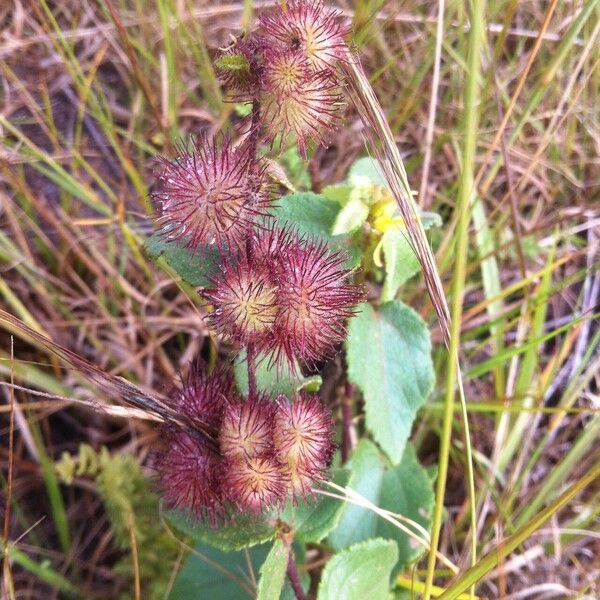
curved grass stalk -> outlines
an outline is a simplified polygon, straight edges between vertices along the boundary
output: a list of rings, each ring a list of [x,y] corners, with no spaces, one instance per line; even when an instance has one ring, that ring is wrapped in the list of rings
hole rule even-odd
[[[425,600],[430,597],[442,519],[454,407],[455,387],[460,376],[459,357],[460,326],[462,310],[462,290],[465,285],[467,233],[469,215],[470,197],[473,191],[475,145],[478,116],[474,110],[468,112],[471,117],[466,125],[471,134],[471,141],[466,162],[469,169],[468,173],[463,172],[464,204],[461,223],[464,251],[460,268],[462,273],[457,280],[462,282],[454,297],[458,306],[457,317],[450,322],[449,311],[433,255],[416,209],[406,171],[392,133],[380,104],[358,60],[350,55],[343,67],[354,103],[365,126],[365,134],[382,170],[406,224],[410,243],[421,265],[427,289],[436,313],[444,339],[449,348],[449,369],[447,389],[452,391],[446,398],[443,434],[441,446],[438,481],[427,579],[425,585]],[[467,452],[467,472],[472,534],[471,539],[471,561],[476,561],[475,498],[472,459],[466,404],[461,381],[458,381]],[[480,18],[476,19],[471,30],[471,41],[475,36],[477,49],[483,39],[483,3],[478,2]],[[476,54],[477,64],[470,69],[473,98],[472,107],[477,105],[479,80],[479,50]]]
[[[396,527],[423,546],[429,551],[431,547],[429,541],[429,533],[418,523],[402,515],[388,511],[379,507],[350,488],[339,486],[332,482],[326,482],[327,485],[341,492],[338,494],[317,489],[312,490],[317,494],[332,497],[367,509],[373,512]],[[437,552],[437,557],[452,573],[457,574],[459,571],[458,567],[445,556],[441,552]],[[409,524],[422,535],[419,535],[403,524],[403,521]]]
[[[473,1],[471,12],[471,28],[469,36],[465,98],[464,141],[459,191],[457,201],[458,220],[453,281],[449,352],[450,356],[446,381],[445,407],[443,421],[435,505],[432,525],[431,542],[432,550],[429,554],[423,599],[430,600],[432,593],[436,562],[436,553],[439,543],[449,459],[456,389],[458,383],[463,415],[467,429],[468,423],[458,360],[463,306],[463,295],[466,276],[470,207],[475,198],[474,171],[479,116],[481,55],[484,38],[484,26],[485,4],[483,0]],[[471,521],[475,518],[475,508],[474,487],[468,430],[466,429],[469,476],[469,492],[471,504]],[[471,560],[476,561],[476,528],[472,522],[471,529]]]

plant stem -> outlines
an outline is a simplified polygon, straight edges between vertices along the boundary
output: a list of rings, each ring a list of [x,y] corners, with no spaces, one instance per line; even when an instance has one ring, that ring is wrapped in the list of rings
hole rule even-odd
[[[250,160],[252,161],[251,172],[254,171],[257,165],[257,159],[256,161],[260,129],[260,116],[261,110],[259,98],[254,98],[252,103],[251,122],[249,136],[249,150]]]
[[[258,98],[254,98],[252,105],[251,123],[249,137],[250,175],[254,174],[257,168],[257,152],[260,127],[260,102]],[[257,399],[256,366],[256,351],[254,343],[248,343],[246,349],[246,354],[248,374],[248,398],[251,402]],[[246,240],[246,252],[248,260],[252,261],[254,255],[253,240],[253,236],[251,233]]]
[[[470,23],[471,29],[469,40],[465,89],[464,143],[462,155],[462,171],[460,177],[457,203],[458,221],[452,294],[448,370],[446,380],[444,416],[440,444],[436,498],[432,523],[430,549],[423,598],[427,600],[431,599],[442,520],[452,434],[457,380],[460,376],[459,365],[459,357],[461,326],[463,313],[463,298],[466,274],[470,209],[475,197],[474,170],[479,118],[479,95],[481,54],[484,38],[483,26],[486,3],[482,0],[475,0],[471,5]],[[472,560],[476,559],[472,550]],[[477,534],[473,530],[472,537]],[[472,541],[476,545],[474,537]]]
[[[246,349],[246,353],[248,372],[248,399],[252,401],[257,399],[256,365],[256,350],[253,343],[249,343]]]
[[[342,463],[346,463],[349,457],[351,449],[352,441],[352,402],[354,390],[354,385],[347,382],[345,385],[345,391],[341,406],[342,422],[342,433],[341,456]]]
[[[304,592],[301,582],[298,570],[294,560],[293,552],[294,551],[290,550],[287,569],[287,575],[297,600],[307,600],[307,597]]]

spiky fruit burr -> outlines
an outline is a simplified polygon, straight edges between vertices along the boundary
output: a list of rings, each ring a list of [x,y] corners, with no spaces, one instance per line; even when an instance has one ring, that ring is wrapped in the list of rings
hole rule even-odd
[[[258,513],[265,509],[280,507],[286,499],[287,489],[285,477],[280,463],[273,454],[262,455],[235,461],[226,462],[223,479],[223,488],[226,499],[233,504],[240,510]]]
[[[228,461],[232,461],[248,459],[269,454],[273,452],[273,421],[275,406],[266,396],[242,402],[230,403],[225,409],[219,435],[219,445],[221,453]]]
[[[275,227],[260,230],[254,235],[252,258],[243,249],[225,261],[221,272],[215,279],[213,287],[204,294],[214,305],[211,322],[220,333],[231,339],[252,344],[259,353],[272,352],[277,363],[287,361],[290,366],[295,367],[297,359],[311,366],[317,361],[327,356],[345,336],[347,318],[353,314],[355,305],[363,298],[363,289],[347,281],[351,271],[344,268],[346,254],[331,251],[326,243],[299,236],[287,226],[281,229]]]
[[[336,344],[344,339],[346,332],[346,321],[354,312],[354,307],[365,296],[362,288],[348,282],[349,270],[344,268],[346,257],[344,253],[330,251],[326,243],[303,239],[293,236],[286,248],[285,257],[275,264],[278,282],[277,301],[279,311],[271,347],[279,361],[285,358],[292,365],[296,358],[310,365],[331,353]]]
[[[278,405],[273,428],[273,438],[277,456],[283,465],[290,492],[295,496],[304,496],[309,494],[314,483],[323,479],[331,461],[334,449],[334,424],[331,414],[316,395],[302,394],[296,396],[291,403],[283,396],[278,397]]]
[[[329,464],[334,450],[333,440],[334,423],[330,412],[315,394],[299,393],[291,402],[281,395],[277,399],[278,405],[273,426],[273,440],[279,456],[283,460],[303,465],[308,471],[317,471]]]
[[[266,395],[255,399],[251,399],[241,402],[229,404],[225,409],[219,435],[219,446],[224,463],[223,474],[223,485],[224,497],[240,511],[260,512],[264,509],[280,506],[285,500],[287,488],[282,467],[275,453],[273,442],[273,423],[276,406]]]
[[[161,168],[157,175],[159,189],[151,195],[160,212],[159,221],[166,239],[183,241],[187,247],[195,250],[201,245],[218,243],[233,247],[248,236],[258,218],[267,214],[269,203],[269,189],[263,168],[258,167],[246,146],[234,147],[226,137],[220,146],[216,140],[201,134],[195,141],[191,149],[180,148],[179,155],[174,161],[160,159]]]
[[[266,50],[265,55],[265,64],[263,70],[261,83],[264,90],[275,96],[280,95],[288,95],[297,91],[301,85],[309,81],[313,72],[310,65],[302,52],[274,47]]]
[[[165,449],[157,455],[155,466],[167,506],[182,510],[199,520],[205,518],[216,524],[217,518],[225,512],[220,485],[220,473],[222,461],[216,449],[207,445],[206,439],[195,435],[191,432],[169,425],[163,425],[161,434]],[[240,401],[234,387],[233,378],[230,373],[223,368],[216,368],[209,377],[196,365],[190,371],[189,375],[183,379],[181,388],[173,391],[171,395],[173,406],[192,425],[196,423],[201,424],[204,432],[216,437],[220,428],[225,406],[229,403],[236,403]]]
[[[249,258],[244,250],[224,261],[219,276],[214,278],[213,287],[204,293],[207,300],[213,304],[214,308],[209,320],[216,330],[227,338],[244,344],[253,343],[259,346],[270,336],[277,315],[276,296],[276,284],[273,280],[271,271],[265,261]]]
[[[273,11],[262,16],[260,20],[261,28],[267,41],[280,46],[287,50],[301,51],[315,71],[335,67],[338,60],[345,60],[347,49],[344,39],[349,30],[340,23],[340,13],[326,8],[321,0],[289,0]]]
[[[224,508],[219,481],[220,460],[203,444],[197,439],[180,430],[163,431],[163,437],[168,449],[158,457],[157,466],[164,498],[168,507],[184,511],[197,520],[207,519],[215,526],[220,516],[224,514]]]
[[[221,423],[224,407],[227,402],[237,402],[239,397],[235,388],[234,381],[229,370],[221,366],[217,366],[209,376],[204,373],[200,364],[195,364],[190,370],[187,376],[183,378],[181,387],[173,391],[171,395],[175,407],[192,421],[198,420],[210,427],[213,431],[217,431]]]
[[[338,83],[326,72],[312,72],[305,58],[297,52],[276,50],[268,53],[263,81],[263,114],[267,139],[274,140],[279,134],[282,147],[290,135],[295,135],[301,155],[306,157],[308,142],[323,144],[334,127],[342,105]]]

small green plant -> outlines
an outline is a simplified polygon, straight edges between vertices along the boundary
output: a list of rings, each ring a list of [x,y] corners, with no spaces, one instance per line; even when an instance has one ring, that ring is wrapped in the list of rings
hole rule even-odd
[[[433,500],[432,475],[421,466],[409,441],[413,419],[433,389],[434,379],[429,336],[425,324],[415,312],[395,298],[400,287],[420,269],[408,237],[408,229],[377,160],[361,159],[352,168],[345,183],[328,187],[321,194],[298,192],[281,196],[278,185],[290,179],[268,154],[283,156],[297,182],[301,172],[288,145],[295,139],[298,155],[305,159],[313,146],[324,143],[339,118],[345,77],[342,65],[355,59],[345,44],[339,16],[315,0],[293,0],[261,16],[259,28],[224,48],[216,63],[232,101],[247,104],[239,141],[202,134],[188,147],[179,147],[175,159],[160,158],[154,197],[160,227],[146,246],[155,257],[163,255],[180,276],[196,287],[211,309],[207,322],[232,349],[234,378],[225,356],[211,374],[203,367],[194,368],[173,397],[172,406],[191,427],[164,426],[156,467],[171,521],[199,543],[198,552],[206,552],[206,545],[222,552],[261,551],[265,543],[274,540],[263,564],[257,590],[259,598],[277,598],[283,590],[286,572],[295,597],[304,598],[311,580],[301,576],[308,543],[323,557],[335,550],[318,583],[320,599],[335,598],[341,584],[352,597],[387,597],[391,576],[416,560],[426,549]],[[344,346],[345,358],[336,393],[326,401],[316,393],[322,382],[318,372]],[[174,586],[174,597],[187,597],[189,589],[201,589],[208,575],[191,556]],[[437,215],[420,215],[426,227],[439,224]],[[346,586],[339,580],[351,577],[355,583]],[[221,557],[224,564],[238,559]]]
[[[220,598],[267,597],[387,597],[410,598],[500,598],[539,593],[598,597],[595,554],[599,475],[597,394],[599,365],[597,216],[600,0],[472,2],[356,0],[92,2],[39,2],[2,4],[0,212],[0,319],[4,343],[0,359],[3,519],[2,592],[10,599],[24,596]],[[277,335],[293,323],[292,297],[279,280],[304,251],[313,258],[317,247],[338,261],[339,284],[363,295],[336,321],[328,310],[306,345],[298,335]],[[307,415],[316,440],[300,447],[291,433]],[[159,541],[159,524],[183,541],[176,552]],[[255,250],[270,237],[280,249],[258,264]],[[195,206],[208,179],[216,186],[204,213]],[[141,482],[132,457],[141,461],[149,482]],[[76,446],[87,439],[108,444],[104,449]],[[234,296],[241,288],[251,292],[247,307]],[[179,191],[169,190],[169,172],[181,183]],[[55,471],[56,452],[71,451],[60,465]],[[148,240],[149,219],[161,219]],[[220,168],[201,173],[206,160]]]
[[[145,477],[136,458],[130,455],[112,455],[105,446],[97,452],[87,444],[81,444],[77,456],[64,452],[55,469],[64,485],[71,485],[75,477],[93,479],[108,515],[115,545],[125,553],[115,569],[122,577],[131,580],[127,588],[131,590],[136,569],[141,575],[140,586],[145,598],[156,599],[163,598],[168,588],[173,564],[178,556],[179,543],[167,533],[157,516],[159,508],[159,498],[154,490],[152,482]],[[134,567],[132,556],[132,538],[135,542],[136,563]],[[130,597],[128,592],[123,598]]]

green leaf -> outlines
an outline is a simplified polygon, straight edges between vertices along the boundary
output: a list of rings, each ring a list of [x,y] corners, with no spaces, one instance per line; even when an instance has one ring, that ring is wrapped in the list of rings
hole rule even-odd
[[[295,538],[307,543],[319,543],[337,526],[344,504],[340,500],[326,496],[318,495],[312,500],[299,499],[295,505],[290,500],[281,516],[281,520],[288,524],[294,531]],[[345,486],[348,480],[348,470],[338,470],[333,477],[333,481],[341,486]]]
[[[399,465],[389,469],[384,474],[381,487],[379,506],[385,509],[408,518],[418,523],[429,532],[431,528],[431,517],[435,499],[433,488],[433,483],[427,471],[419,462],[413,446],[409,443],[406,447],[402,460]],[[400,565],[404,565],[413,561],[425,552],[424,546],[394,525],[382,519],[378,519],[375,535],[385,538],[394,539],[398,545]],[[414,532],[423,537],[416,529],[412,528]]]
[[[162,255],[169,265],[178,273],[180,277],[194,287],[206,287],[211,285],[210,278],[218,273],[221,260],[219,252],[215,246],[200,246],[195,253],[183,246],[180,240],[167,241],[163,232],[158,231],[146,240],[145,247],[150,257],[157,261]]]
[[[287,195],[279,199],[271,212],[281,225],[287,222],[293,226],[300,234],[318,238],[327,242],[333,250],[345,252],[349,257],[345,268],[353,268],[360,264],[361,252],[347,235],[335,236],[331,234],[341,207],[338,203],[323,196],[308,192]]]
[[[332,230],[333,236],[346,234],[354,231],[360,228],[367,219],[369,214],[369,207],[362,202],[360,198],[351,198],[338,214]]]
[[[348,464],[351,473],[347,486],[374,504],[379,506],[379,496],[385,465],[380,452],[376,446],[367,439],[362,439],[358,444]],[[328,538],[329,542],[334,549],[339,550],[355,543],[360,542],[375,536],[377,525],[378,517],[373,511],[347,502],[343,509],[338,526],[331,533]]]
[[[370,157],[364,157],[359,159],[351,166],[348,177],[348,181],[351,186],[355,187],[373,184],[381,187],[388,188],[388,185],[381,168],[377,160]]]
[[[289,222],[295,225],[300,233],[327,239],[331,237],[331,232],[340,208],[339,204],[323,196],[310,192],[303,192],[284,196],[277,201],[270,214],[282,222]]]
[[[420,212],[419,216],[424,229],[427,230],[433,227],[441,227],[443,223],[441,216],[437,213],[424,211],[426,212]]]
[[[367,303],[359,305],[360,312],[349,321],[349,334],[346,342],[349,380],[361,389],[365,400],[366,426],[395,465],[401,460],[416,412],[424,403],[434,386],[434,372],[431,356],[431,345],[428,330],[422,319],[410,308],[399,301],[392,301],[382,305],[377,312]]]
[[[215,65],[218,69],[226,71],[241,71],[250,72],[250,65],[248,59],[242,54],[232,54],[230,55],[222,55],[215,60]]]
[[[389,229],[383,234],[382,241],[382,245],[385,262],[385,280],[382,292],[382,302],[393,300],[400,286],[420,270],[420,264],[408,240],[404,231],[399,229]]]
[[[287,565],[290,551],[290,547],[285,545],[281,540],[276,540],[260,570],[261,575],[257,590],[257,600],[279,600],[284,585]]]
[[[359,442],[349,464],[351,471],[348,487],[381,508],[415,521],[428,531],[431,527],[431,513],[434,502],[433,481],[428,471],[418,461],[414,448],[411,444],[407,445],[400,464],[396,466],[389,465],[374,444],[368,440],[364,439]],[[399,558],[399,568],[415,560],[425,551],[424,547],[396,526],[379,517],[372,510],[348,503],[344,509],[338,526],[329,536],[328,541],[334,549],[339,550],[352,544],[376,537],[394,540],[398,544]],[[423,537],[414,527],[414,532]]]
[[[333,185],[327,186],[321,192],[323,196],[344,206],[349,200],[351,196],[352,192],[354,188],[348,185]]]
[[[203,542],[226,552],[236,550],[266,542],[274,538],[276,534],[276,521],[271,515],[236,515],[226,522],[213,527],[208,523],[195,520],[180,511],[168,511],[167,517],[175,527],[195,540]]]
[[[293,397],[295,393],[303,389],[312,392],[317,392],[323,382],[319,374],[308,377],[303,376],[297,364],[296,374],[292,372],[286,362],[278,368],[270,363],[269,357],[260,355],[257,361],[256,377],[258,389],[266,391],[274,396],[282,394],[289,398]],[[248,393],[248,377],[246,356],[245,352],[241,352],[234,366],[234,372],[237,388],[245,397]]]
[[[196,600],[200,598],[209,598],[213,600],[237,600],[252,599],[256,597],[252,581],[256,580],[259,568],[264,561],[269,547],[265,545],[253,547],[249,551],[229,552],[224,552],[201,543],[196,546],[193,553],[187,558],[174,583],[168,600]]]
[[[245,600],[257,598],[253,582],[257,580],[259,569],[267,557],[270,548],[266,544],[235,552],[225,552],[200,543],[187,558],[174,583],[168,600],[196,600],[206,598],[212,600]],[[295,600],[295,596],[288,582],[286,582],[280,600]],[[307,573],[301,573],[302,587],[307,591],[311,581]],[[295,550],[296,557],[299,552]]]
[[[353,546],[335,555],[327,564],[323,572],[317,595],[318,600],[363,600],[367,598],[371,600],[386,600],[391,597],[390,588],[390,573],[398,558],[397,546],[394,542],[376,538]]]

